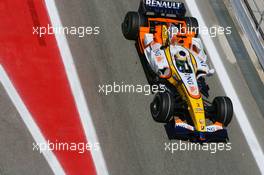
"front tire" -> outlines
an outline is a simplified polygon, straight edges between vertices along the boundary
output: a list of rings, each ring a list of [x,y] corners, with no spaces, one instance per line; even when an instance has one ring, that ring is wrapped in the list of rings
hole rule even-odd
[[[172,117],[173,116],[174,108],[175,105],[173,96],[168,92],[161,93],[161,92],[156,94],[153,101],[150,105],[150,108],[153,119],[157,122],[162,123],[168,123]]]
[[[216,97],[213,102],[213,105],[215,109],[215,117],[214,115],[213,120],[218,122],[222,123],[225,127],[229,125],[233,117],[233,105],[231,99],[227,97]]]

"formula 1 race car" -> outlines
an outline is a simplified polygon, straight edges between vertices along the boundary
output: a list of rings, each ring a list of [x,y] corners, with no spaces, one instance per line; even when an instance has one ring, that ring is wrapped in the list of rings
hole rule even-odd
[[[165,123],[169,126],[174,127],[167,127],[167,132],[174,133],[168,138],[173,139],[179,139],[188,140],[196,142],[226,142],[228,139],[226,128],[232,120],[233,114],[233,106],[231,100],[227,97],[216,97],[211,104],[207,99],[209,96],[209,87],[204,78],[213,74],[214,70],[209,68],[207,62],[207,57],[203,47],[202,41],[198,38],[199,32],[199,26],[196,18],[185,16],[186,9],[183,3],[157,0],[142,0],[137,12],[128,12],[122,24],[122,30],[123,34],[126,39],[136,41],[136,47],[148,81],[150,85],[157,85],[164,84],[166,88],[166,92],[160,92],[156,93],[153,101],[150,106],[151,113],[153,118],[156,122]]]
[[[152,0],[141,0],[138,12],[128,12],[122,24],[122,30],[123,34],[126,39],[136,41],[136,46],[145,74],[150,85],[165,85],[167,91],[156,93],[153,101],[150,106],[151,113],[154,120],[161,123],[166,123],[166,127],[167,133],[174,133],[169,135],[170,139],[179,139],[188,140],[196,142],[226,142],[228,139],[226,128],[232,120],[233,114],[233,106],[231,100],[227,97],[216,97],[211,104],[208,100],[209,94],[209,87],[204,78],[213,74],[214,70],[209,68],[207,61],[207,56],[204,50],[202,42],[199,38],[199,25],[196,18],[185,16],[186,9],[183,3],[170,1]]]

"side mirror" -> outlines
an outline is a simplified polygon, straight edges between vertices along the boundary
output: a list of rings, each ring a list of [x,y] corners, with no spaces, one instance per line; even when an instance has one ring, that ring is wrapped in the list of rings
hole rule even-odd
[[[211,76],[215,73],[215,69],[210,69],[207,74],[207,76]]]

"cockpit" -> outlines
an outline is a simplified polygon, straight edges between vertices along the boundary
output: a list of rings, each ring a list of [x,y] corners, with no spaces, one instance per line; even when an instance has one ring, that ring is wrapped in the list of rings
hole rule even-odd
[[[182,73],[193,73],[192,67],[190,66],[188,58],[187,52],[183,50],[178,51],[180,52],[176,52],[178,53],[174,55],[175,64],[178,70]]]

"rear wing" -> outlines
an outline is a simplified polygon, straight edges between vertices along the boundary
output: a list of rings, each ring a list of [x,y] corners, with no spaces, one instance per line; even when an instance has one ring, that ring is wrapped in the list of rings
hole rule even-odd
[[[157,16],[166,15],[175,15],[178,17],[184,17],[186,13],[186,9],[184,5],[184,3],[180,2],[169,1],[157,0],[141,0],[138,12],[145,15],[149,12],[155,13],[153,14]]]

